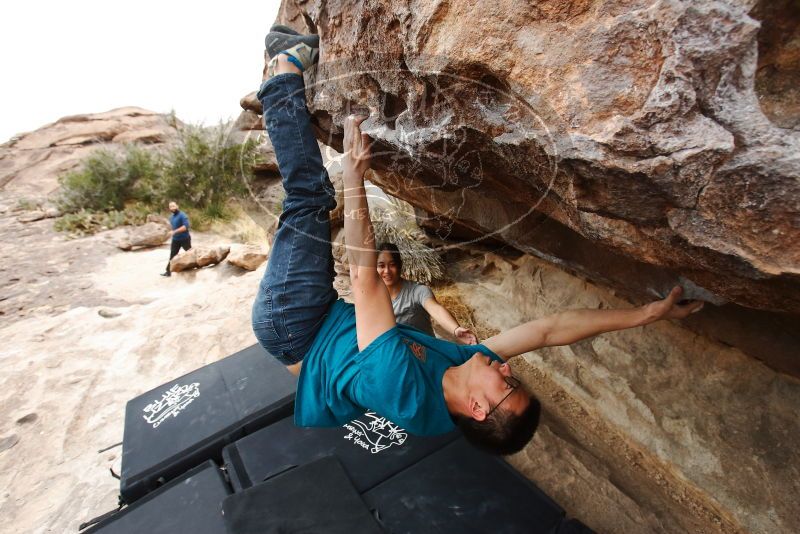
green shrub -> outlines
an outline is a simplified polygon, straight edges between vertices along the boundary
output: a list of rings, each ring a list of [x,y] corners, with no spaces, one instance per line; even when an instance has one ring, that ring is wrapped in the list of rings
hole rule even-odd
[[[249,190],[247,183],[252,177],[252,169],[257,157],[257,141],[253,139],[241,144],[226,144],[226,128],[221,125],[215,128],[188,126],[179,131],[179,140],[163,153],[129,144],[120,153],[101,148],[88,157],[80,169],[66,174],[60,178],[61,189],[56,202],[65,215],[55,226],[59,229],[81,235],[116,226],[143,221],[147,211],[164,211],[169,201],[176,201],[190,217],[192,227],[198,230],[209,227],[214,220],[225,220],[231,216],[230,201],[247,197]]]
[[[88,157],[80,170],[67,173],[59,179],[61,190],[55,201],[64,213],[75,213],[81,210],[101,211],[122,210],[127,200],[135,199],[134,193],[136,184],[141,181],[156,180],[159,169],[158,160],[156,155],[134,145],[127,145],[121,154],[105,149],[97,150]]]
[[[22,198],[17,201],[16,210],[19,211],[31,211],[36,210],[41,208],[41,201],[31,199],[27,198]]]
[[[252,177],[252,169],[256,156],[256,140],[250,140],[240,145],[226,145],[225,130],[221,126],[213,129],[203,129],[196,127],[188,127],[181,132],[180,142],[167,154],[164,168],[162,201],[175,200],[183,206],[203,211],[209,219],[225,218],[226,214],[226,205],[231,198],[245,198],[249,191],[247,183]]]

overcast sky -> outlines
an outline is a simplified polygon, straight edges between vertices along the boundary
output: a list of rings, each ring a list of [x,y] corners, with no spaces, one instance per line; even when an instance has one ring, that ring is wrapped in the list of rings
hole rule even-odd
[[[175,111],[182,121],[210,124],[239,115],[239,98],[258,88],[263,61],[264,35],[278,14],[278,0],[231,0],[227,1],[141,0],[126,2],[87,0],[68,1],[18,0],[5,3],[0,21],[0,47],[3,91],[0,103],[0,144],[17,133],[32,130],[66,115],[101,112],[118,107],[133,105],[161,112]]]

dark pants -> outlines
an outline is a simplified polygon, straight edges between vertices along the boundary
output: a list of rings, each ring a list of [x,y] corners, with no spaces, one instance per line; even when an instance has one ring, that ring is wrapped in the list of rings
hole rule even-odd
[[[181,248],[188,251],[191,247],[191,237],[178,241],[173,240],[171,243],[170,260],[167,265],[166,270],[167,273],[171,272],[170,265],[171,260],[177,255]]]
[[[265,273],[252,308],[252,325],[256,337],[263,347],[286,366],[302,361],[323,321],[329,306],[339,297],[332,285],[335,274],[331,250],[329,213],[335,206],[334,190],[322,161],[322,157],[311,127],[302,75],[287,73],[274,76],[262,85],[258,94],[264,110],[265,125],[275,151],[286,195]]]

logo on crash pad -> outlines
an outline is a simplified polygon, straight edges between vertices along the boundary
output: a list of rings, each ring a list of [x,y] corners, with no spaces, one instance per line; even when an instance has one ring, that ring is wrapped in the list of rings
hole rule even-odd
[[[394,445],[403,445],[408,435],[406,431],[384,417],[381,417],[374,412],[368,411],[363,416],[353,420],[342,427],[349,432],[343,437],[373,454],[376,454]]]
[[[196,382],[191,384],[183,385],[176,384],[162,394],[161,398],[150,403],[143,410],[144,413],[143,418],[155,428],[171,417],[176,417],[196,398],[200,396],[199,383]]]

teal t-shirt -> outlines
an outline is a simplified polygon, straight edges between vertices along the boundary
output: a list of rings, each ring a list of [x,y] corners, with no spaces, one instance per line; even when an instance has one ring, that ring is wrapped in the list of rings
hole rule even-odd
[[[477,351],[502,362],[501,358],[483,345],[461,345],[430,336],[412,327],[399,324],[378,337],[362,351],[358,351],[354,305],[338,300],[328,309],[328,315],[304,358],[295,401],[295,423],[299,426],[336,426],[345,424],[370,409],[416,435],[433,435],[445,433],[455,428],[444,401],[442,385],[443,373],[450,367],[460,365],[466,361]]]

